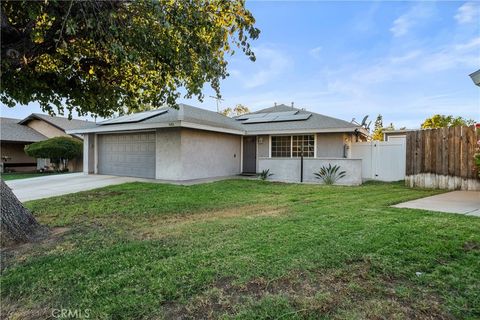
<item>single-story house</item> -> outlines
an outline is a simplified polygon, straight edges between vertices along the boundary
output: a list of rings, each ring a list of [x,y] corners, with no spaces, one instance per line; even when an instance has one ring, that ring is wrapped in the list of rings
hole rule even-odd
[[[61,136],[70,136],[82,140],[81,135],[72,135],[65,132],[68,130],[77,129],[89,126],[88,121],[58,117],[54,117],[43,114],[34,113],[23,119],[0,118],[0,140],[1,166],[3,170],[20,171],[33,171],[48,164],[48,160],[44,159],[36,159],[28,156],[24,151],[25,146],[34,142],[46,140],[49,138]],[[83,171],[83,165],[82,167],[83,157],[69,162],[68,167],[70,171]]]
[[[218,113],[179,103],[178,109],[168,107],[119,117],[96,123],[82,129],[68,130],[69,134],[82,134],[84,138],[84,172],[88,174],[101,174],[139,177],[175,181],[180,181],[245,174],[255,174],[267,169],[274,174],[273,179],[285,181],[299,181],[302,149],[304,158],[303,169],[304,181],[317,181],[313,175],[322,165],[337,164],[347,171],[347,176],[339,183],[350,184],[361,184],[361,159],[351,159],[350,147],[353,142],[366,139],[367,133],[363,127],[349,122],[285,105],[278,105],[234,118],[229,118]]]

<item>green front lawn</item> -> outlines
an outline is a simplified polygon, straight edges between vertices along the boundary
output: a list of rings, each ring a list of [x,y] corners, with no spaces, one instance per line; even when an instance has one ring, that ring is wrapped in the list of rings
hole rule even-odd
[[[480,218],[389,207],[394,203],[431,195],[439,191],[409,189],[400,184],[371,183],[358,187],[346,187],[288,184],[246,180],[229,180],[194,186],[182,186],[142,183],[131,183],[26,203],[41,222],[52,227],[53,236],[41,244],[21,246],[6,252],[1,282],[2,311],[19,318],[42,318],[50,316],[53,309],[87,310],[91,318],[138,319],[218,318],[253,319],[336,319],[480,318]]]
[[[30,172],[15,172],[13,173],[2,173],[0,174],[1,178],[5,181],[12,180],[23,179],[43,176],[50,175],[61,174],[59,173],[50,173]]]

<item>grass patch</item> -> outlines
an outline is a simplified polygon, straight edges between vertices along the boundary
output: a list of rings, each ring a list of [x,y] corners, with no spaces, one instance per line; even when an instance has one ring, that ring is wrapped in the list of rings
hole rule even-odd
[[[37,245],[19,254],[6,254],[7,264],[2,273],[2,297],[7,315],[12,317],[43,313],[54,308],[90,309],[93,318],[173,318],[292,319],[343,318],[475,318],[480,316],[480,218],[389,207],[393,204],[439,193],[433,190],[408,189],[400,183],[374,183],[353,187],[287,184],[245,180],[229,180],[193,186],[180,186],[144,183],[131,183],[47,199],[28,202],[27,205],[42,223],[67,231],[56,241]]]
[[[17,172],[13,173],[3,173],[1,174],[1,178],[5,181],[23,179],[38,177],[40,177],[50,175],[63,174],[61,173],[48,173],[32,172],[28,172],[24,173],[20,172]]]

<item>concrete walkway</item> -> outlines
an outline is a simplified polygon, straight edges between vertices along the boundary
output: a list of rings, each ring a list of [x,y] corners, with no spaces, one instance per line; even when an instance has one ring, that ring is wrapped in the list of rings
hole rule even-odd
[[[7,181],[6,184],[12,189],[14,193],[22,202],[56,196],[88,190],[130,182],[166,183],[180,185],[192,185],[217,181],[228,179],[238,179],[246,177],[234,176],[230,176],[180,181],[162,180],[150,179],[131,177],[125,177],[95,174],[87,175],[83,173],[72,173],[68,174],[53,175]]]
[[[69,174],[51,175],[47,176],[7,181],[5,182],[11,189],[21,202],[32,200],[51,197],[61,195],[94,189],[112,185],[120,184],[128,182],[141,181],[150,181],[147,179],[129,177],[123,177],[104,175],[86,175],[82,173],[73,173]]]
[[[399,208],[404,208],[421,209],[425,210],[470,215],[480,217],[480,191],[454,191],[446,193],[415,200],[402,203],[392,206]]]

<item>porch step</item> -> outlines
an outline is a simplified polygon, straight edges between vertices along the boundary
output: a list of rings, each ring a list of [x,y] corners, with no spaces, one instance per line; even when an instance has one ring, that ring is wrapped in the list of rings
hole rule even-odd
[[[250,176],[255,176],[258,174],[254,173],[241,173],[240,176],[247,176],[252,177]]]

